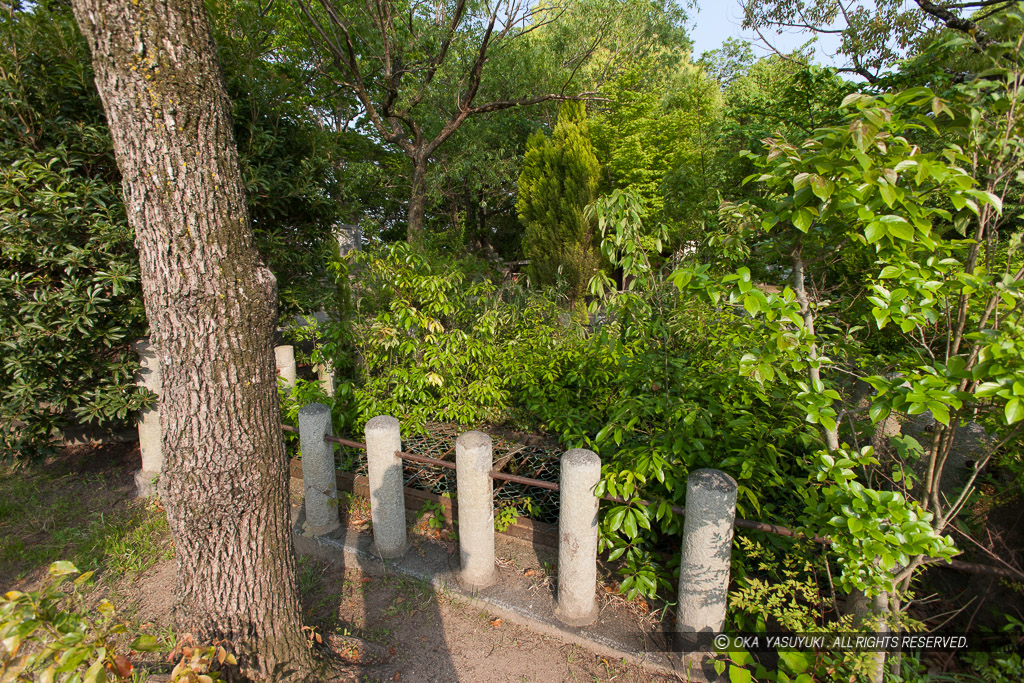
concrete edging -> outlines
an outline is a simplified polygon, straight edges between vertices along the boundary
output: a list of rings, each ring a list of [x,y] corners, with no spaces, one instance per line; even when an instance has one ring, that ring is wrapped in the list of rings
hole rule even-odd
[[[601,611],[601,618],[592,626],[574,627],[565,625],[555,615],[556,602],[554,591],[531,591],[517,572],[498,567],[500,578],[494,585],[479,591],[465,590],[458,579],[458,554],[451,555],[438,544],[424,542],[416,545],[417,552],[408,552],[396,559],[383,559],[376,553],[371,533],[344,526],[329,535],[313,536],[303,534],[305,511],[302,505],[293,523],[293,539],[297,553],[356,568],[370,575],[392,574],[405,576],[428,584],[436,591],[454,593],[473,607],[486,610],[535,632],[581,646],[600,655],[624,659],[662,674],[673,675],[687,681],[708,681],[717,679],[708,659],[702,668],[702,654],[679,654],[644,650],[644,639],[653,639],[654,635],[622,627],[631,621],[624,609],[606,605]]]

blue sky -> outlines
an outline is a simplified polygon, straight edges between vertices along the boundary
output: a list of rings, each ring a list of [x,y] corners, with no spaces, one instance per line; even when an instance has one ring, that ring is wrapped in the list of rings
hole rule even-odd
[[[741,29],[743,13],[738,0],[697,0],[698,10],[689,10],[690,18],[690,35],[694,42],[694,59],[698,58],[705,51],[718,48],[727,37],[745,38],[754,44],[755,53],[761,56],[769,54],[769,50],[758,42],[756,34]],[[800,46],[810,38],[810,34],[792,32],[779,35],[766,31],[765,36],[771,40],[775,47],[784,52]],[[817,62],[823,65],[837,65],[837,60],[833,59],[832,55],[838,42],[833,36],[821,36],[816,44]]]

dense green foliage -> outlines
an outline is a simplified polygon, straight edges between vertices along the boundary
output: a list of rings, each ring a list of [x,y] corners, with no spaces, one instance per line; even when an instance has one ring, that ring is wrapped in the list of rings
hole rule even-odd
[[[0,454],[24,452],[45,444],[54,430],[73,420],[102,423],[123,420],[143,399],[130,388],[135,362],[127,344],[145,331],[137,262],[120,195],[119,178],[99,99],[93,87],[88,49],[66,10],[37,9],[31,16],[5,15],[0,19],[4,42],[0,55],[0,308]]]
[[[597,265],[593,247],[593,232],[583,212],[595,198],[599,175],[599,166],[589,136],[583,103],[567,102],[560,107],[558,121],[550,139],[539,131],[529,138],[518,185],[517,211],[525,226],[523,253],[530,262],[528,272],[533,282],[541,286],[550,286],[560,281],[564,282],[571,301],[575,302],[584,290]]]
[[[895,625],[911,626],[922,566],[988,534],[986,514],[997,505],[1018,505],[1024,492],[1020,440],[1024,422],[1021,218],[1024,184],[1022,18],[999,2],[964,35],[938,29],[919,12],[888,2],[849,21],[843,51],[871,73],[873,84],[853,83],[797,54],[755,59],[748,46],[733,42],[693,63],[677,10],[646,0],[569,3],[564,13],[538,11],[519,38],[497,43],[478,97],[492,101],[527,92],[595,90],[594,100],[476,112],[431,151],[416,182],[410,149],[440,132],[459,108],[480,36],[463,24],[438,62],[447,25],[415,3],[391,3],[411,12],[400,33],[409,73],[382,71],[379,31],[363,22],[356,42],[370,100],[410,116],[380,123],[322,65],[299,11],[241,0],[212,4],[256,233],[281,286],[282,312],[329,311],[330,322],[292,335],[313,342],[310,362],[332,366],[340,381],[335,395],[307,379],[281,401],[285,421],[311,400],[331,405],[336,433],[358,437],[368,418],[391,413],[413,434],[436,420],[538,431],[602,455],[600,491],[627,501],[602,504],[601,550],[621,567],[621,590],[629,596],[671,596],[682,520],[670,508],[685,505],[686,477],[697,467],[719,468],[737,479],[740,517],[779,523],[834,539],[827,552],[800,541],[744,532],[737,536],[730,627],[760,629],[860,628],[840,615],[847,594],[887,594]],[[145,332],[133,251],[117,189],[118,178],[84,48],[65,8],[45,4],[4,17],[0,104],[0,326],[4,355],[0,383],[5,451],[40,444],[71,420],[121,420],[145,399],[131,389],[129,341]],[[772,673],[743,652],[730,659],[736,677],[867,677],[869,661],[854,657],[788,658]],[[339,257],[329,235],[337,221],[361,225],[365,249]],[[424,196],[423,235],[405,244],[410,192],[417,181]],[[793,2],[751,2],[748,8],[768,24],[792,18]],[[870,18],[891,17],[902,44],[888,43]],[[812,23],[828,19],[836,2],[810,2]],[[527,278],[517,279],[500,261],[528,258]],[[994,658],[977,665],[1011,672],[1020,660]],[[967,458],[960,447],[966,432],[983,434]]]
[[[915,626],[907,611],[922,563],[957,553],[951,534],[974,530],[962,511],[982,505],[978,483],[998,497],[1016,496],[1021,408],[1019,352],[1019,219],[1011,208],[1020,199],[1020,32],[990,23],[991,34],[1015,37],[977,56],[955,39],[936,45],[930,58],[948,64],[968,58],[986,79],[959,83],[937,77],[937,88],[854,94],[855,86],[801,60],[730,64],[719,113],[708,117],[717,139],[686,136],[691,106],[682,103],[676,120],[659,90],[648,92],[621,79],[600,119],[598,152],[614,169],[581,216],[601,245],[602,267],[588,285],[590,323],[559,309],[558,292],[499,285],[486,268],[395,249],[359,256],[360,269],[382,269],[354,293],[361,316],[354,327],[361,375],[354,388],[355,426],[381,411],[410,416],[412,426],[437,417],[472,424],[497,421],[556,434],[566,447],[586,446],[602,454],[604,475],[599,491],[632,501],[607,506],[601,518],[601,547],[622,565],[622,589],[631,595],[670,592],[674,569],[658,553],[673,555],[682,523],[669,506],[682,504],[687,472],[707,465],[727,471],[740,483],[739,516],[783,523],[834,538],[828,560],[803,545],[762,536],[738,542],[753,552],[736,558],[732,622],[739,627],[844,628],[831,590],[887,593],[895,622]],[[692,214],[668,208],[675,177],[704,152],[708,163],[702,176],[724,201]],[[841,671],[868,676],[870,661],[848,657],[786,662],[778,676]],[[550,169],[551,140],[537,136],[527,147],[519,204],[533,201],[530,169]],[[973,421],[988,435],[973,470],[957,469],[949,455]],[[882,426],[894,414],[909,426],[927,411],[935,426],[889,439]],[[814,608],[786,613],[777,602],[799,590]],[[798,567],[756,559],[781,548],[799,558]],[[762,677],[776,675],[737,655],[731,665]],[[672,141],[694,145],[689,158]],[[678,250],[681,236],[697,248]]]
[[[0,218],[0,334],[3,354],[0,376],[0,452],[4,457],[44,450],[56,433],[72,424],[120,425],[148,399],[133,386],[136,360],[129,343],[147,333],[136,256],[120,193],[120,180],[99,97],[94,88],[88,50],[66,5],[44,3],[29,10],[5,12],[0,16]],[[221,34],[221,59],[235,106],[235,125],[252,219],[262,256],[277,275],[282,315],[321,305],[325,292],[311,272],[322,272],[330,250],[332,226],[342,212],[337,195],[342,194],[334,169],[336,144],[290,96],[302,85],[303,73],[294,67],[258,59],[251,35],[260,31],[244,14],[224,18]]]

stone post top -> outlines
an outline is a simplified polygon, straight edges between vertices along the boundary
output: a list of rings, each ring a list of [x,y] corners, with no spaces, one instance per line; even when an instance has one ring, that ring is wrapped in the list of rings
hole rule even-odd
[[[595,467],[599,469],[601,465],[600,457],[593,451],[585,449],[570,449],[562,457],[561,461],[564,466],[575,468],[590,468]]]
[[[275,357],[278,361],[287,360],[291,360],[294,355],[294,347],[291,345],[274,346]]]
[[[462,434],[457,437],[456,443],[460,448],[473,449],[491,445],[492,441],[489,435],[480,431],[470,431]]]
[[[365,432],[388,432],[400,429],[399,421],[394,416],[382,415],[373,418],[366,423]]]
[[[312,403],[302,406],[299,411],[299,414],[305,416],[313,416],[326,414],[330,414],[330,408],[324,404],[320,403]]]
[[[690,473],[688,477],[688,485],[698,486],[704,489],[716,490],[725,493],[732,493],[737,491],[738,487],[737,483],[731,476],[717,469],[705,468]]]

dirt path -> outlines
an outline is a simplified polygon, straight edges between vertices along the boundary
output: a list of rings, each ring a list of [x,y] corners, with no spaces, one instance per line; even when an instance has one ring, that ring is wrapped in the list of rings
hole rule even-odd
[[[422,682],[603,681],[641,682],[687,680],[652,673],[637,665],[596,655],[578,646],[538,634],[467,605],[458,595],[436,593],[424,584],[397,575],[368,576],[355,569],[347,570],[306,558],[300,561],[300,586],[303,596],[304,619],[348,661],[357,680]],[[166,624],[169,617],[175,573],[173,561],[158,564],[136,580],[128,601],[141,623]],[[163,680],[157,675],[148,680]]]
[[[629,662],[608,658],[480,611],[455,594],[434,592],[427,585],[398,575],[370,576],[358,570],[302,557],[298,564],[305,623],[344,657],[355,681],[496,681],[666,681],[687,679],[662,676]],[[170,620],[176,571],[169,535],[159,505],[133,500],[132,476],[139,463],[136,444],[99,447],[78,446],[27,470],[0,472],[0,589],[34,590],[51,561],[71,558],[82,570],[99,569],[89,600],[110,597],[118,608],[118,619],[128,622],[131,629],[154,634],[170,648],[175,639]],[[135,657],[137,681],[165,682],[172,667],[161,654]]]

